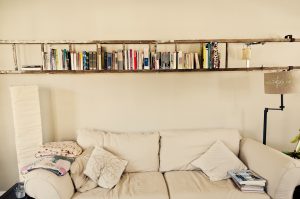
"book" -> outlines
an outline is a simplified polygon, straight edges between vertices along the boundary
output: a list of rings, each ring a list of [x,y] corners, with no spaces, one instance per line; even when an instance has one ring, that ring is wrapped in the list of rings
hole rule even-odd
[[[200,67],[199,54],[197,53],[194,54],[195,59],[195,63],[196,67],[195,66],[196,69],[200,69]]]
[[[133,69],[136,70],[137,70],[137,52],[135,49],[133,52]]]
[[[264,188],[265,188],[264,186],[248,185],[242,185],[237,182],[234,178],[232,178],[236,186],[243,192],[248,192],[252,193],[256,192],[260,193],[264,193]]]
[[[23,65],[21,68],[21,70],[26,71],[38,71],[42,70],[43,66],[41,65]]]
[[[128,50],[124,50],[123,57],[124,55],[124,70],[128,70]]]
[[[209,68],[208,61],[208,44],[207,43],[203,45],[203,67],[204,69],[208,69]]]
[[[151,52],[151,63],[150,61],[151,65],[151,70],[155,70],[156,58],[156,53],[155,52]]]
[[[141,51],[138,51],[138,70],[143,70],[143,64],[144,56],[143,51],[139,50]]]
[[[97,55],[96,53],[97,57],[96,59],[97,65],[97,69],[99,70],[103,70],[102,65],[102,60],[101,62],[102,58],[102,51],[101,53],[102,49],[100,45],[97,49]]]
[[[212,42],[212,51],[211,56],[212,68],[220,68],[220,55],[218,51],[218,43],[216,42]]]
[[[184,64],[183,61],[183,52],[182,51],[178,51],[177,56],[178,69],[183,69]]]
[[[144,50],[144,56],[143,60],[144,68],[142,69],[149,70],[150,69],[150,65],[149,54],[149,50],[150,49],[146,48]]]
[[[117,55],[117,60],[118,64],[117,64],[118,66],[118,70],[123,70],[124,69],[123,58],[123,51],[122,50],[118,50]]]
[[[106,69],[108,70],[112,70],[112,53],[107,53],[107,58],[106,62],[107,60],[106,65]]]
[[[243,170],[239,171],[231,170],[233,171],[229,171],[228,173],[232,179],[240,185],[258,186],[260,186],[264,187],[266,184],[266,180],[257,174],[250,170]]]

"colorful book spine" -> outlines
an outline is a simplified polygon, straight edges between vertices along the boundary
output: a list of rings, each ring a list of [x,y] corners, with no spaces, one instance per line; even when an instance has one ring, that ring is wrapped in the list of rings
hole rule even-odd
[[[102,49],[101,46],[98,46],[97,49],[97,69],[99,70],[103,70],[102,65],[102,51],[101,53]]]
[[[117,53],[117,58],[118,66],[118,70],[123,70],[124,69],[123,58],[123,51],[121,50],[120,49]]]
[[[134,56],[133,54],[134,58],[133,56],[134,60],[134,65],[133,69],[136,70],[137,70],[137,51],[133,51]]]
[[[112,70],[112,53],[107,53],[107,70]]]
[[[150,65],[149,54],[149,50],[150,49],[146,48],[144,50],[144,57],[143,61],[144,67],[143,69],[148,70],[150,69]]]

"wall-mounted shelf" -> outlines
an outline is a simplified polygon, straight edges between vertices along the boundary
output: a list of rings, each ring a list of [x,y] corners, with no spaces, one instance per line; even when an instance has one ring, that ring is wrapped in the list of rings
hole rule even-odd
[[[228,66],[228,48],[229,44],[242,44],[249,45],[279,42],[283,43],[284,42],[290,43],[291,42],[300,42],[300,39],[294,38],[290,35],[288,35],[283,38],[273,38],[251,39],[216,39],[182,40],[88,40],[84,41],[68,40],[0,40],[0,45],[12,45],[12,50],[15,70],[0,70],[0,74],[82,74],[105,73],[152,73],[175,72],[208,72],[231,71],[255,71],[278,70],[287,70],[292,68],[290,66],[266,67],[234,68]],[[82,70],[76,69],[70,70],[45,70],[47,68],[45,64],[47,59],[46,56],[50,53],[45,51],[46,45],[68,45],[69,52],[74,52],[74,45],[96,45],[96,56],[97,54],[96,62],[99,63],[98,56],[102,54],[98,50],[102,45],[109,44],[119,44],[123,45],[123,56],[127,45],[134,44],[142,44],[149,45],[150,51],[153,46],[156,54],[158,44],[171,44],[175,45],[175,52],[178,52],[177,48],[177,44],[199,44],[200,50],[206,43],[210,42],[225,43],[225,62],[223,68],[215,68],[211,69],[204,68],[202,64],[203,60],[199,52],[199,61],[202,65],[198,68],[194,67],[194,69],[179,69],[178,65],[172,69],[160,69],[160,68],[144,70],[136,69],[138,70],[121,70],[123,69],[105,70],[96,68],[96,70]],[[43,63],[42,66],[44,70],[20,70],[20,66],[16,49],[18,45],[40,45]],[[293,66],[292,69],[300,69],[300,66]],[[102,63],[103,57],[99,56]]]
[[[180,44],[201,43],[213,42],[224,43],[249,43],[258,42],[262,43],[277,42],[300,42],[300,39],[294,37],[292,41],[290,38],[263,38],[261,39],[202,39],[196,40],[198,39],[192,40],[88,40],[84,41],[68,40],[0,40],[0,44]]]
[[[283,66],[279,67],[261,67],[239,68],[232,68],[210,69],[190,69],[162,70],[68,70],[54,70],[32,71],[24,71],[4,70],[0,70],[0,74],[86,74],[107,73],[155,73],[176,72],[216,72],[237,71],[268,71],[285,70],[289,70],[292,68],[290,67],[286,67]],[[293,66],[292,69],[300,69],[300,66]]]

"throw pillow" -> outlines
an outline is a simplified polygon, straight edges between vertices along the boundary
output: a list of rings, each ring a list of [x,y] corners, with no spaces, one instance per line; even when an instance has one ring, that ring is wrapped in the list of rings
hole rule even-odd
[[[128,162],[125,160],[120,159],[116,156],[100,147],[96,147],[93,151],[89,160],[88,161],[84,174],[85,174],[89,177],[101,187],[104,188],[109,188],[109,189],[113,187],[118,183],[120,179],[122,174],[126,167]]]
[[[75,187],[78,192],[84,192],[92,189],[96,187],[97,187],[97,183],[96,183],[83,173],[86,167],[88,161],[93,151],[94,147],[89,147],[78,157],[75,160],[71,166],[70,172],[71,170],[71,177],[73,181]]]
[[[225,179],[229,178],[228,171],[231,170],[243,170],[248,168],[235,156],[235,155],[224,143],[218,140],[201,156],[195,160],[191,163],[194,166],[199,168],[208,176],[211,181],[216,181]]]

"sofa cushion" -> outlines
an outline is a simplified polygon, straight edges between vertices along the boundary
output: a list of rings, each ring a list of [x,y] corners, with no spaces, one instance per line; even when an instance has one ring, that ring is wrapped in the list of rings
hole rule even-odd
[[[205,175],[205,174],[200,171],[171,171],[164,174],[167,185],[169,191],[170,199],[197,199],[201,198],[218,199],[222,198],[231,199],[271,199],[267,194],[257,193],[248,193],[242,192],[237,189],[234,184],[230,179],[214,182],[210,181]]]
[[[105,132],[100,130],[90,129],[80,129],[78,133],[77,141],[80,146],[84,148],[91,146],[99,146],[111,152],[120,158],[128,161],[128,164],[126,168],[125,172],[137,172],[154,171],[158,171],[159,165],[159,132],[151,133],[119,133]]]
[[[218,139],[204,154],[192,162],[191,164],[198,168],[199,168],[209,177],[211,181],[217,181],[230,178],[228,171],[233,170],[246,170],[247,168],[238,158],[238,157],[233,154],[231,150],[222,142]]]
[[[220,140],[237,156],[239,152],[239,144],[241,137],[238,130],[230,129],[212,129],[206,130],[190,130],[162,131],[160,132],[161,138],[160,161],[160,171],[183,170],[200,170],[191,164],[191,162],[202,155],[215,141]]]
[[[92,190],[88,191],[84,193],[76,193],[73,197],[73,199],[90,199],[94,198],[109,199],[169,199],[168,192],[164,179],[162,174],[158,172],[145,172],[141,173],[128,173],[124,174],[118,184],[112,189],[96,188]]]

